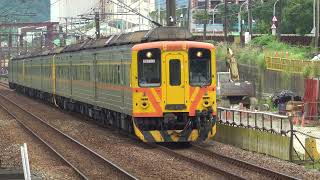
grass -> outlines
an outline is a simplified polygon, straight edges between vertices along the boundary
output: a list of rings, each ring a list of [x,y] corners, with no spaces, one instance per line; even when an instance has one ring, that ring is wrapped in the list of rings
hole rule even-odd
[[[239,63],[254,65],[264,66],[264,55],[265,54],[261,53],[262,49],[258,47],[249,46],[243,47],[241,47],[235,44],[230,44],[228,47],[232,49],[235,55],[235,56]],[[215,44],[217,48],[217,59],[220,60],[224,60],[227,54],[227,49],[227,45],[223,43],[219,43]]]
[[[216,43],[211,41],[211,43],[215,44],[217,48],[217,60],[224,60],[226,56],[227,52],[226,48],[229,47],[233,50],[238,61],[240,63],[252,65],[256,65],[263,69],[265,68],[264,57],[266,55],[271,56],[275,56],[277,51],[279,56],[285,57],[288,52],[288,58],[298,60],[308,60],[312,58],[312,53],[313,49],[301,46],[294,46],[277,41],[274,36],[268,35],[263,36],[254,38],[249,44],[244,47],[239,46],[241,45],[232,44]]]

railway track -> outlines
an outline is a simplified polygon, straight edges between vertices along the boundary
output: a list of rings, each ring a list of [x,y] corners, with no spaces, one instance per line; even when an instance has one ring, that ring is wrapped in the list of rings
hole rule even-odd
[[[10,114],[26,129],[34,136],[38,138],[73,169],[75,170],[82,179],[137,179],[137,178],[103,157],[86,146],[54,127],[35,115],[22,108],[17,104],[9,99],[4,95],[0,92],[0,106],[2,107]],[[4,86],[1,82],[0,86]]]
[[[202,147],[198,145],[192,144],[192,146],[191,148],[200,153],[213,158],[217,158],[221,160],[242,168],[255,172],[256,172],[266,177],[268,177],[272,179],[286,179],[290,180],[294,179],[294,180],[298,179],[298,178],[287,175],[270,169],[255,165],[251,163],[241,160],[226,156],[223,155]]]
[[[222,155],[201,147],[197,145],[192,144],[190,148],[182,148],[184,149],[178,148],[179,149],[159,145],[155,145],[156,147],[177,158],[182,160],[187,161],[202,168],[204,168],[218,173],[230,179],[279,179],[288,180],[297,179],[297,178],[283,174],[283,173],[278,172],[265,168],[257,166],[253,164],[247,162]]]
[[[9,86],[7,81],[4,81],[0,80],[0,85],[4,87],[9,89]]]
[[[176,158],[181,160],[186,161],[192,164],[208,170],[211,171],[215,172],[222,175],[223,176],[227,177],[227,179],[242,179],[244,180],[246,178],[243,178],[236,174],[232,172],[224,170],[224,169],[205,163],[196,159],[180,153],[167,147],[159,145],[153,145],[154,147],[159,149],[164,152],[169,154]]]
[[[177,159],[188,162],[194,165],[202,168],[212,172],[215,172],[224,176],[228,179],[252,179],[252,177],[264,179],[298,179],[293,177],[268,169],[260,167],[250,163],[222,155],[218,153],[209,150],[200,146],[192,144],[192,146],[188,148],[182,149],[174,149],[159,145],[155,144],[149,144],[154,148],[160,149],[162,151],[172,156]],[[81,177],[81,174],[86,175],[75,166],[74,167]],[[0,105],[3,107],[1,97],[5,98],[0,93]],[[69,165],[73,167],[74,166],[66,159],[65,159],[60,155]],[[129,179],[134,177],[126,172],[129,176],[128,180]],[[1,86],[8,87],[4,84],[0,83]],[[210,161],[204,161],[203,159],[206,159]],[[89,177],[85,176],[84,179],[86,179]],[[200,159],[196,157],[204,157]],[[50,148],[54,151],[56,149]],[[217,159],[212,161],[211,159]],[[234,170],[236,167],[237,171]],[[36,118],[35,116],[30,114]],[[88,179],[92,179],[91,177]]]

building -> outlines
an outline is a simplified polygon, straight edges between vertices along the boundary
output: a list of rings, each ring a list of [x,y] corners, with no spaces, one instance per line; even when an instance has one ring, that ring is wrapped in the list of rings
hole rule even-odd
[[[63,18],[68,17],[79,17],[78,15],[90,13],[92,13],[93,9],[99,7],[100,0],[96,0],[51,0],[51,21],[54,22],[64,21]]]
[[[221,15],[219,11],[219,8],[223,7],[224,3],[224,0],[209,0],[208,9],[209,14],[210,14],[207,26],[207,30],[210,34],[210,32],[215,33],[222,33],[223,29],[223,21],[221,17]],[[192,0],[192,14],[194,14],[200,11],[202,11],[205,7],[205,0]],[[191,31],[194,32],[203,32],[204,27],[203,23],[198,20],[192,18],[190,24],[191,22]],[[241,4],[245,2],[247,0],[228,0],[228,4],[233,4],[231,3],[237,4]],[[239,30],[238,26],[237,24],[237,27]]]
[[[41,24],[42,22],[46,22],[50,20],[50,0],[1,0],[0,3],[1,10],[0,19],[1,23],[0,24],[1,33],[0,34],[0,74],[6,74],[7,72],[8,59],[14,55],[18,54],[21,50],[24,44],[26,45],[24,37],[27,35],[21,32],[22,27],[26,30],[31,31],[32,25]],[[49,28],[45,35],[51,35],[52,33]]]
[[[189,1],[187,0],[176,0],[176,5],[177,11],[176,13],[178,26],[180,26],[187,27],[188,23],[188,11]],[[158,22],[163,25],[166,25],[166,0],[155,0],[155,16],[153,17],[152,18]]]
[[[191,0],[189,8],[189,0],[176,0],[177,12],[177,18],[178,26],[188,27],[189,24],[191,32],[203,32],[203,22],[195,19],[193,17],[196,13],[204,10],[205,6],[205,0]],[[218,33],[223,31],[223,24],[222,19],[217,17],[220,15],[218,8],[224,4],[224,0],[208,0],[208,11],[211,15],[207,25],[207,32],[214,32]],[[166,0],[155,0],[155,6],[156,16],[152,18],[164,25],[166,24],[166,18],[165,14],[166,4]],[[242,4],[247,0],[228,0],[229,3]],[[189,9],[191,14],[190,18],[188,18],[188,13]]]
[[[140,16],[135,13],[136,12],[141,14],[146,17],[150,17],[150,12],[154,11],[154,0],[84,0],[62,0],[52,3],[52,16],[51,21],[58,21],[65,27],[61,30],[66,31],[63,29],[69,29],[69,34],[73,32],[77,35],[78,34],[85,33],[86,35],[93,36],[95,35],[95,31],[93,17],[94,19],[94,13],[98,11],[100,16],[100,29],[102,35],[106,35],[111,34],[139,30],[150,29],[151,25],[147,19]],[[126,4],[128,8],[125,7]]]
[[[129,32],[139,30],[144,30],[149,29],[152,27],[152,23],[147,19],[143,17],[145,17],[150,18],[151,14],[150,13],[154,11],[155,11],[155,5],[154,7],[155,1],[153,0],[121,0],[117,1],[118,4],[113,3],[109,1],[106,2],[104,11],[107,15],[103,18],[103,21],[107,23],[107,25],[114,28],[119,32]],[[137,13],[143,15],[141,16],[137,15]],[[123,4],[127,5],[127,7],[123,6]]]

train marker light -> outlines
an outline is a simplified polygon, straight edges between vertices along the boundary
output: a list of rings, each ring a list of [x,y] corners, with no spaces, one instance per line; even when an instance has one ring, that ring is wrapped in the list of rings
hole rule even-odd
[[[200,58],[201,56],[202,58],[203,54],[201,51],[198,51],[196,55],[196,56]]]

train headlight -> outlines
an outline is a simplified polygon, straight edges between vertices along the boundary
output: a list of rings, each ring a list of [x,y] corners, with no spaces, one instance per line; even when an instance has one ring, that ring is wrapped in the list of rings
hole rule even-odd
[[[146,57],[148,58],[152,58],[152,51],[151,53],[150,51],[146,53]]]

